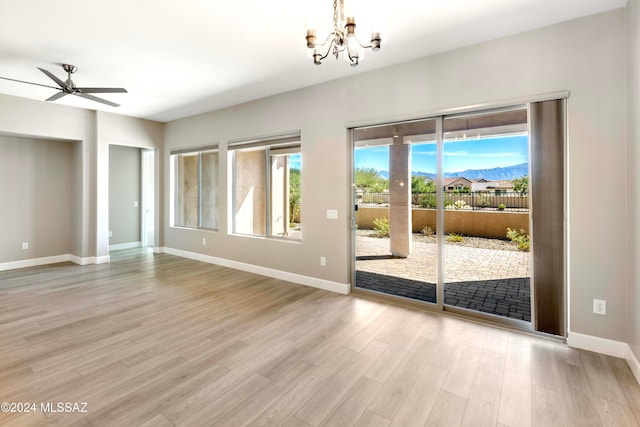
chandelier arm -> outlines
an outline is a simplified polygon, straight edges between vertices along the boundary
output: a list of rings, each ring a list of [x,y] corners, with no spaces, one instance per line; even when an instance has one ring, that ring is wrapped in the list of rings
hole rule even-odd
[[[320,56],[320,54],[317,54],[317,58],[315,52],[314,54],[314,63],[318,65],[326,58],[331,54],[333,53],[332,50],[332,46],[334,45],[334,41],[333,38],[331,42],[325,51],[324,55]]]
[[[360,41],[355,34],[354,34],[353,38],[355,39],[361,48],[366,49],[372,48],[372,46],[371,44],[367,45],[363,45]]]
[[[329,42],[330,39],[333,42],[335,39],[336,35],[335,31],[329,34],[323,43],[316,43],[316,46],[321,46],[321,47],[325,46],[327,42]]]
[[[335,39],[332,39],[332,40],[328,47],[326,52],[320,59],[320,61],[324,60],[326,58],[331,54],[332,54],[332,47],[335,43]]]

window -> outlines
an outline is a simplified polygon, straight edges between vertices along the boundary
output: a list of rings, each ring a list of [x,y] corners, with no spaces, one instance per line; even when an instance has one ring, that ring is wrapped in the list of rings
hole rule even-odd
[[[171,171],[173,188],[172,195],[173,199],[172,226],[217,230],[218,226],[217,208],[219,157],[217,146],[198,149],[184,150],[171,152]]]
[[[233,233],[237,234],[297,239],[301,239],[300,204],[300,173],[301,169],[300,134],[296,133],[256,140],[233,142],[229,144],[232,164],[232,181]]]

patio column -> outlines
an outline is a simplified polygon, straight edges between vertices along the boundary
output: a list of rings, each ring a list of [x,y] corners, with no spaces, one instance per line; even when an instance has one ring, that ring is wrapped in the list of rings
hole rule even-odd
[[[411,192],[410,160],[411,148],[411,144],[405,144],[402,137],[394,136],[394,142],[389,148],[389,169],[390,221],[390,249],[392,256],[402,257],[406,258],[410,255],[412,246]]]

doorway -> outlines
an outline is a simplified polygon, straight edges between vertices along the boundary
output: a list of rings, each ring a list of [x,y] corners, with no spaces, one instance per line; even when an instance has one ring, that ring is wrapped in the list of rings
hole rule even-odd
[[[537,225],[532,221],[532,207],[529,185],[532,170],[541,170],[542,156],[530,156],[532,140],[538,148],[544,144],[528,130],[551,127],[548,120],[542,123],[539,113],[532,124],[529,117],[536,103],[406,122],[352,129],[354,169],[354,247],[353,288],[358,291],[373,292],[434,306],[438,309],[456,311],[527,329],[535,329],[559,335],[564,335],[562,320],[548,330],[536,328],[532,301],[541,300],[534,294],[532,261],[534,228],[544,230],[549,225],[539,221]],[[561,313],[564,309],[564,278],[560,272],[549,286],[557,301],[553,308]],[[564,226],[561,220],[559,237],[552,244],[560,249],[559,263],[563,265]],[[563,182],[562,156],[556,148],[556,169],[553,180]],[[551,125],[561,128],[554,134],[563,135],[563,121]],[[558,138],[556,145],[564,146],[564,138]],[[544,267],[537,260],[539,276]]]

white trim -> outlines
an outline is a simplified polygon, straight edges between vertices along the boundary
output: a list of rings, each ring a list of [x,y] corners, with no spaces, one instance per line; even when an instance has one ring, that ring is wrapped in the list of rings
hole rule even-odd
[[[142,246],[142,242],[140,241],[136,241],[138,242],[132,242],[119,244],[111,245],[109,247],[109,251],[123,250],[127,249],[131,249],[138,248]]]
[[[94,263],[97,264],[110,263],[110,257],[111,256],[108,255],[104,256],[96,257]]]
[[[79,265],[83,265],[107,263],[111,262],[109,256],[99,257],[80,257],[70,254],[54,256],[46,257],[0,263],[0,271],[2,271],[39,266],[65,262],[72,262]]]
[[[164,247],[161,252],[168,254],[235,269],[261,275],[291,282],[312,287],[343,294],[349,294],[350,289],[350,285],[297,274],[254,265],[206,255],[172,248]]]
[[[616,341],[598,337],[571,332],[570,331],[567,340],[567,344],[571,347],[587,350],[615,357],[622,358],[626,360],[637,382],[640,384],[640,362],[628,344],[624,342]]]
[[[570,91],[566,90],[562,91],[526,96],[510,99],[496,101],[443,109],[410,116],[404,116],[392,117],[384,122],[356,121],[346,123],[345,128],[351,128],[386,125],[409,121],[435,118],[435,117],[477,112],[484,110],[488,110],[497,109],[519,105],[523,106],[529,103],[547,101],[559,99],[568,99],[570,96]]]
[[[587,350],[603,354],[620,358],[627,358],[630,349],[627,343],[607,339],[573,332],[569,332],[567,340],[567,344],[571,347]]]
[[[69,255],[70,261],[74,262],[74,263],[82,266],[84,265],[95,264],[95,257],[89,257],[83,258],[73,255]]]
[[[625,359],[626,357],[627,362],[633,373],[638,383],[640,384],[640,362],[636,356],[633,352],[630,346],[627,345],[627,353]]]
[[[50,264],[65,262],[71,261],[71,257],[68,253],[64,255],[52,256],[48,257],[36,258],[10,262],[0,263],[0,271],[4,271],[8,270],[32,267]]]

